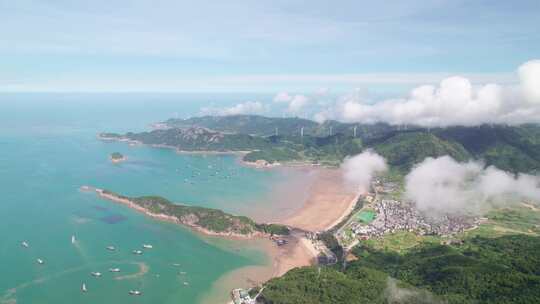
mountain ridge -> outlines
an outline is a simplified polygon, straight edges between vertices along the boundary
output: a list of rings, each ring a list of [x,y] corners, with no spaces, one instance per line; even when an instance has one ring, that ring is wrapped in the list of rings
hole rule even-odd
[[[501,169],[515,173],[522,172],[536,172],[540,170],[540,126],[536,124],[529,124],[517,126],[497,125],[484,125],[469,127],[460,126],[430,129],[417,126],[394,126],[382,123],[373,124],[351,123],[328,121],[321,123],[301,118],[278,118],[253,115],[233,115],[231,116],[204,116],[185,119],[170,119],[159,124],[160,128],[147,132],[119,134],[109,133],[102,133],[101,138],[131,140],[145,144],[170,146],[183,151],[250,151],[243,159],[249,161],[263,160],[271,163],[293,161],[302,161],[308,163],[337,166],[347,157],[357,154],[366,149],[373,149],[385,157],[391,166],[405,172],[427,157],[437,157],[448,154],[459,161],[480,160],[487,166],[493,165]]]

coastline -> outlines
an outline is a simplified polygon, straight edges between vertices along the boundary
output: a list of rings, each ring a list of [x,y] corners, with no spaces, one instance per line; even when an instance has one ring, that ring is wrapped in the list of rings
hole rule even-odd
[[[149,210],[138,205],[126,198],[120,197],[119,196],[107,193],[102,189],[86,186],[79,188],[83,191],[91,191],[96,193],[100,197],[107,200],[126,205],[126,206],[154,219],[173,223],[187,227],[199,233],[206,235],[242,239],[248,239],[256,237],[265,237],[264,233],[256,231],[248,234],[240,234],[231,232],[229,233],[212,231],[197,225],[185,222],[181,222],[177,217],[159,213],[154,213]]]
[[[230,291],[235,288],[248,288],[258,286],[269,280],[283,275],[288,271],[294,268],[313,265],[317,256],[313,254],[315,249],[308,248],[307,245],[310,241],[302,237],[296,236],[288,237],[289,243],[282,246],[276,246],[275,243],[267,238],[259,238],[247,240],[243,240],[234,244],[235,248],[249,248],[263,251],[267,256],[267,262],[263,265],[252,265],[236,269],[226,273],[219,278],[202,298],[199,303],[205,304],[230,303]],[[222,246],[216,244],[215,238],[211,237],[203,238],[211,244],[222,248]]]
[[[253,151],[231,150],[220,151],[208,150],[182,150],[175,146],[168,145],[162,144],[145,144],[140,141],[121,137],[118,138],[114,137],[107,137],[99,135],[98,134],[97,139],[105,141],[113,141],[126,143],[130,146],[147,146],[155,148],[162,148],[174,150],[176,153],[181,154],[204,155],[235,155],[242,156]]]
[[[313,232],[322,231],[329,229],[337,224],[353,210],[360,194],[347,186],[343,178],[339,169],[327,168],[321,168],[318,175],[309,190],[309,195],[303,207],[289,217],[278,223],[290,226]]]
[[[283,246],[277,246],[271,241],[266,238],[259,239],[258,246],[264,250],[269,258],[267,266],[249,266],[234,270],[219,278],[209,292],[203,299],[201,303],[205,304],[224,303],[230,303],[227,297],[231,289],[240,287],[247,288],[259,285],[273,278],[281,276],[293,268],[314,265],[319,252],[315,247],[311,240],[307,239],[301,231],[293,231],[292,235],[286,238],[290,242]],[[296,212],[282,220],[278,220],[277,223],[290,225],[299,224],[295,227],[312,232],[326,230],[341,222],[354,208],[360,193],[356,193],[346,186],[342,178],[339,169],[333,168],[320,168],[316,168],[318,175],[309,189],[308,197],[301,208]],[[342,189],[346,194],[341,193]],[[332,212],[327,211],[332,208]]]
[[[113,164],[117,164],[123,162],[127,160],[127,157],[123,156],[122,158],[112,158],[111,156],[110,160]]]
[[[237,269],[225,274],[217,280],[204,298],[202,303],[213,303],[226,301],[229,296],[230,289],[239,287],[248,288],[261,284],[273,278],[281,276],[293,268],[313,265],[319,252],[301,231],[293,231],[292,235],[284,237],[288,240],[288,244],[279,247],[266,235],[259,232],[248,235],[240,235],[225,233],[217,233],[200,227],[187,225],[179,221],[176,217],[153,213],[148,210],[137,205],[127,199],[104,193],[102,189],[83,186],[80,190],[95,192],[102,198],[122,204],[157,220],[165,221],[181,225],[191,229],[210,243],[214,243],[213,239],[225,238],[231,241],[238,241],[245,245],[239,246],[255,246],[269,257],[266,265],[249,266]],[[297,166],[296,169],[303,170],[315,170],[316,175],[307,191],[307,198],[300,209],[283,219],[275,222],[304,230],[314,232],[328,229],[338,223],[352,211],[359,195],[346,186],[339,169],[308,166]]]
[[[319,232],[329,229],[339,223],[352,212],[360,194],[347,186],[339,168],[323,166],[305,162],[291,162],[270,164],[244,161],[242,156],[251,151],[185,151],[173,146],[161,145],[148,145],[151,147],[173,149],[177,154],[219,155],[220,154],[237,155],[239,165],[260,169],[292,168],[294,170],[308,170],[317,174],[306,191],[307,197],[299,209],[281,219],[277,219],[274,223],[281,224],[300,229],[290,236],[284,237],[290,242],[283,246],[278,246],[266,235],[260,232],[248,235],[234,235],[227,233],[217,233],[200,227],[187,225],[174,217],[161,214],[155,214],[141,207],[126,199],[109,196],[100,189],[95,189],[101,197],[124,204],[146,215],[156,219],[171,222],[185,226],[200,234],[203,239],[211,239],[215,237],[238,240],[245,244],[250,243],[263,250],[269,258],[267,265],[249,266],[234,270],[220,277],[202,300],[202,303],[211,303],[228,302],[230,290],[237,287],[247,288],[259,285],[273,278],[281,276],[293,268],[314,265],[319,252],[301,231]],[[99,137],[100,139],[127,142],[132,146],[147,144],[123,138],[109,138]]]
[[[248,167],[260,169],[270,169],[280,167],[294,168],[311,167],[317,168],[322,166],[319,164],[301,161],[290,161],[282,163],[278,162],[274,163],[260,163],[259,160],[252,162],[243,160],[243,156],[256,150],[228,150],[224,151],[206,150],[182,150],[175,146],[160,144],[145,144],[140,141],[121,137],[118,138],[114,137],[107,137],[99,135],[96,137],[100,140],[121,142],[126,143],[130,146],[147,146],[155,148],[161,148],[174,150],[177,154],[198,155],[233,155],[238,157],[239,164]]]

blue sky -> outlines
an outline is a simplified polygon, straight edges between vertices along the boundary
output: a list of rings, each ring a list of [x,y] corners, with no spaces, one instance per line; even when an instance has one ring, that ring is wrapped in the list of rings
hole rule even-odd
[[[461,1],[457,0],[409,1],[258,1],[81,1],[59,0],[54,1],[0,0],[0,91],[79,91],[220,92],[273,92],[284,90],[301,92],[312,91],[323,87],[345,92],[354,88],[374,88],[378,90],[406,89],[422,83],[434,83],[450,75],[464,75],[476,83],[511,83],[516,81],[515,70],[520,64],[540,56],[540,1]]]

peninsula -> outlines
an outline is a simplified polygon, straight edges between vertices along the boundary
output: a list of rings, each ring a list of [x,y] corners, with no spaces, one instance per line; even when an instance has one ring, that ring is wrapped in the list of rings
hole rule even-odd
[[[283,235],[289,234],[289,230],[286,226],[277,224],[260,224],[245,216],[238,216],[229,214],[217,209],[176,204],[162,197],[158,196],[129,197],[118,194],[111,191],[87,186],[83,186],[80,188],[87,190],[93,189],[99,196],[108,200],[123,204],[152,218],[184,225],[204,234],[246,238],[258,236]]]

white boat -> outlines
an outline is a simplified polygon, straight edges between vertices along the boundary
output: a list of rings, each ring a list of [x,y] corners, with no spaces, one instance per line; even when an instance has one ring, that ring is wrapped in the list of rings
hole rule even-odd
[[[87,292],[86,284],[84,283],[83,282],[81,289],[82,292]]]
[[[91,272],[91,275],[95,277],[101,277],[102,274],[99,272]]]
[[[143,293],[138,290],[130,290],[129,293],[131,295],[139,296],[142,295],[142,294]]]
[[[172,265],[176,267],[179,267],[181,265],[178,263],[173,263]]]
[[[185,286],[188,286],[190,284],[187,282],[183,282],[184,287]]]
[[[24,240],[21,244],[21,246],[25,247],[26,248],[30,247],[29,246],[29,244],[25,241]]]
[[[73,234],[71,237],[71,242],[73,245],[76,241],[75,237]]]
[[[151,249],[154,247],[152,245],[148,244],[143,244],[143,248],[147,249]]]
[[[106,249],[110,251],[115,251],[116,250],[115,246],[107,246]]]
[[[137,255],[141,255],[144,253],[140,250],[133,250],[132,253]]]
[[[110,267],[109,272],[120,272],[120,268],[111,268]]]
[[[41,265],[45,263],[44,262],[42,259],[38,258],[37,261],[37,263]]]

